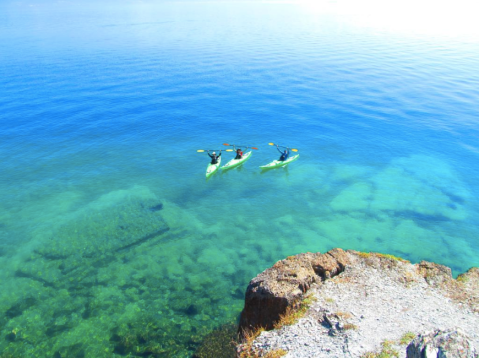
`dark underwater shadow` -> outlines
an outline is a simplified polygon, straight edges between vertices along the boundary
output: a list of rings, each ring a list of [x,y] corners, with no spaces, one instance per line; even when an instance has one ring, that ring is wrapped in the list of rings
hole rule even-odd
[[[275,168],[270,168],[260,169],[260,174],[263,175],[268,173],[272,173],[278,171],[282,171],[280,172],[287,175],[285,176],[289,176],[289,172],[288,165],[284,165],[286,166]]]
[[[244,171],[244,164],[247,162],[244,162],[239,165],[231,168],[221,169],[220,167],[221,173],[221,175],[223,175],[230,172],[234,171],[235,169],[240,172]]]
[[[218,177],[220,170],[219,168],[218,170],[214,172],[214,173],[209,176],[205,178],[205,182],[208,182],[214,177],[218,178],[219,176]]]

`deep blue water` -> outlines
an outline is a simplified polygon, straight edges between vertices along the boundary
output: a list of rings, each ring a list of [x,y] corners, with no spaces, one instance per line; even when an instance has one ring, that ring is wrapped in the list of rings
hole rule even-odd
[[[84,3],[11,1],[0,4],[0,170],[0,265],[2,272],[0,295],[1,350],[23,356],[126,356],[134,353],[125,341],[127,336],[154,356],[190,356],[208,331],[236,318],[242,307],[242,295],[250,278],[280,259],[299,252],[324,251],[336,247],[394,254],[415,262],[426,259],[450,266],[455,275],[479,264],[478,152],[479,41],[471,35],[392,30],[356,22],[330,3],[326,10],[301,4],[240,2]],[[204,179],[208,158],[197,149],[228,149],[223,143],[255,146],[259,148],[242,167]],[[148,236],[160,215],[170,229],[164,239],[118,250],[125,224],[137,227],[133,235]],[[261,174],[259,167],[280,156],[269,141],[299,149],[300,159],[287,167]],[[138,338],[151,321],[155,328],[148,337]],[[162,210],[142,212],[146,205],[160,205]],[[224,163],[233,156],[223,152]]]

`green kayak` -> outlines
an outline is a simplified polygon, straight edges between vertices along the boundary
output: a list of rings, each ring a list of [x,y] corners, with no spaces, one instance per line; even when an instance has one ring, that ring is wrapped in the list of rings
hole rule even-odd
[[[299,158],[299,154],[296,155],[291,157],[285,161],[274,160],[274,161],[266,165],[262,166],[259,167],[262,169],[269,169],[276,168],[288,165],[290,163],[298,159]]]
[[[218,159],[216,164],[212,164],[210,163],[207,168],[206,173],[206,178],[209,178],[212,174],[216,172],[220,166],[221,162],[221,155]]]
[[[222,167],[220,168],[223,170],[231,169],[240,165],[250,158],[252,153],[251,151],[246,153],[245,153],[241,159],[233,159],[231,160]]]

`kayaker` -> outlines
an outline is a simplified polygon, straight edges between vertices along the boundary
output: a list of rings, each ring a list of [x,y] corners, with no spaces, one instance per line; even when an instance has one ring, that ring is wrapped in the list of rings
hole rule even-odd
[[[280,153],[281,153],[281,158],[280,156],[279,161],[283,161],[287,160],[287,159],[289,155],[289,150],[290,149],[286,148],[283,153],[283,151],[279,149],[278,145],[277,144],[277,148]]]
[[[241,159],[243,155],[243,151],[242,153],[241,149],[237,149],[236,152],[236,157],[233,159]]]
[[[216,152],[213,152],[211,156],[211,154],[209,154],[209,150],[208,149],[208,154],[212,160],[211,163],[212,164],[216,164],[218,163],[218,159],[221,155],[221,149],[219,155],[216,155]]]

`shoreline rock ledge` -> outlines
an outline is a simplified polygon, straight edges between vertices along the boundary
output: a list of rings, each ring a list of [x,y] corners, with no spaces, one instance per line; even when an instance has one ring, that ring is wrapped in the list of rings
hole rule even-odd
[[[256,357],[279,356],[303,358],[316,357],[466,357],[477,358],[479,345],[479,268],[473,268],[453,279],[450,267],[424,261],[417,264],[389,255],[374,253],[364,253],[351,250],[334,249],[326,253],[307,253],[289,257],[276,263],[253,279],[246,290],[245,305],[240,317],[239,332],[250,340],[237,346],[237,357]],[[299,306],[303,307],[301,316],[292,323],[287,319]],[[302,302],[308,302],[306,310]],[[270,352],[281,352],[277,356]]]

